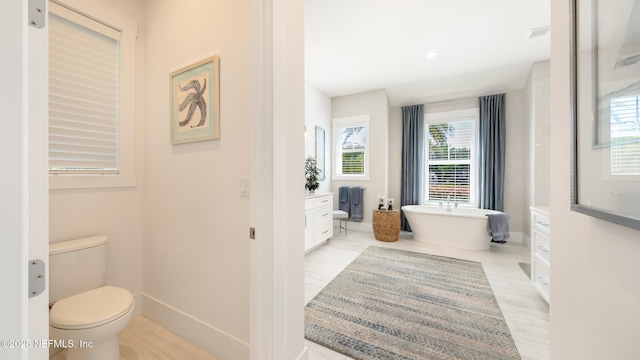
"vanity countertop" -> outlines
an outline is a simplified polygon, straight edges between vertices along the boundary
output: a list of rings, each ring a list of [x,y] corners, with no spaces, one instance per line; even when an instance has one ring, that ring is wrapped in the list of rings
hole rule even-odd
[[[544,213],[544,214],[549,215],[550,215],[550,208],[546,206],[541,206],[533,205],[535,206],[530,206],[530,209],[533,210]]]
[[[307,194],[305,197],[305,199],[317,198],[318,197],[330,195],[333,195],[333,193],[329,192],[317,192],[313,194]]]

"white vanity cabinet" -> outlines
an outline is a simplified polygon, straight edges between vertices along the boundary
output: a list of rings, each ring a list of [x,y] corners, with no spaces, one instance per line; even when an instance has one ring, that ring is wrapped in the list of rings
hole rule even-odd
[[[333,233],[333,193],[324,193],[305,197],[305,253],[332,237]]]
[[[546,301],[550,303],[550,265],[551,241],[550,216],[548,208],[542,207],[531,207],[531,278],[536,288]]]

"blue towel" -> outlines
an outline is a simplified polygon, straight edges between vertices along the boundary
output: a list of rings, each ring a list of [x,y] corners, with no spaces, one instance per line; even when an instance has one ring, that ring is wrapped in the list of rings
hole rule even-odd
[[[506,213],[497,213],[493,214],[487,214],[488,219],[487,226],[489,234],[492,238],[492,242],[505,243],[510,236],[509,223],[509,215]]]
[[[350,220],[361,222],[363,219],[363,207],[362,198],[363,192],[361,187],[349,187],[350,209]]]
[[[349,187],[345,186],[339,188],[339,210],[341,210],[347,212],[347,214],[350,214],[349,193]]]

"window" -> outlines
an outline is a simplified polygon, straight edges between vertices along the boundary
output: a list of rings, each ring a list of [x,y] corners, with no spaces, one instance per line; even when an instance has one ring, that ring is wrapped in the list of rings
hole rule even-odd
[[[135,63],[135,23],[126,17],[98,4],[77,4],[86,8],[74,10],[58,3],[49,2],[49,170],[51,188],[75,188],[135,185],[133,162],[134,101]],[[103,19],[99,20],[91,14],[99,14]]]
[[[335,119],[333,120],[335,145],[335,151],[334,162],[335,166],[334,179],[369,180],[368,155],[368,148],[367,143],[369,136],[369,115],[359,116]]]
[[[476,203],[476,142],[478,109],[437,113],[425,115],[426,162],[425,173],[426,203],[437,203],[449,201],[453,203],[459,203],[472,205]]]
[[[626,97],[611,98],[611,175],[640,175],[640,96],[624,96]]]

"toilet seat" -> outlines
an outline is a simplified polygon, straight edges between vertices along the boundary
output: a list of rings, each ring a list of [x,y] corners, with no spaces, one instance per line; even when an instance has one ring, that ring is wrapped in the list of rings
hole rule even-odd
[[[127,313],[134,305],[134,300],[132,294],[127,290],[122,288],[110,286],[105,286],[100,288],[95,289],[63,299],[55,303],[51,309],[49,315],[49,322],[52,327],[71,330],[74,329],[86,329],[99,326],[110,322],[117,319]]]

